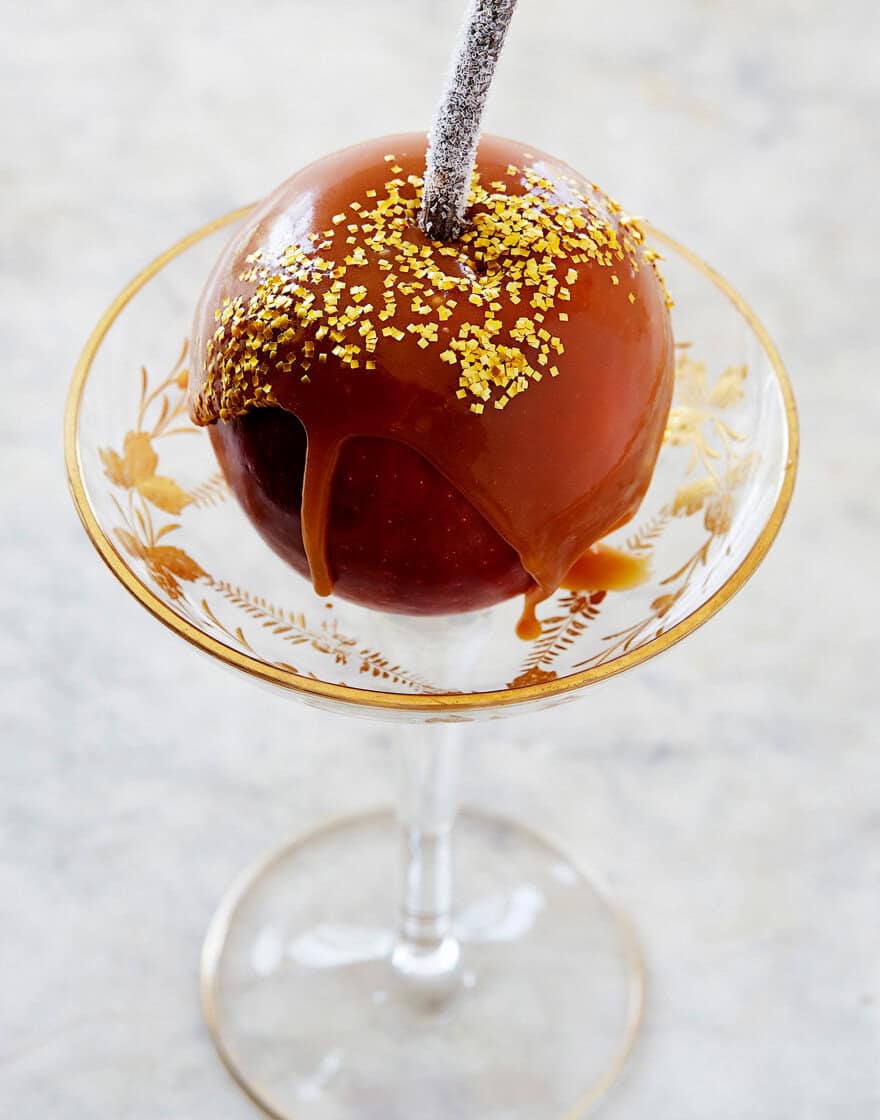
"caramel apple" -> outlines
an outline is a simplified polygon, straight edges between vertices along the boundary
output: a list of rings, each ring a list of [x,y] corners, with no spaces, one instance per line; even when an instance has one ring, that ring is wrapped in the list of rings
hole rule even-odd
[[[230,487],[264,539],[324,594],[334,592],[370,607],[409,613],[447,613],[484,607],[534,586],[538,598],[553,592],[590,545],[631,517],[647,489],[662,439],[673,383],[673,349],[666,294],[638,225],[595,186],[557,160],[509,141],[483,135],[469,194],[465,226],[455,242],[432,241],[419,226],[425,164],[425,137],[413,134],[372,141],[326,157],[294,175],[253,211],[218,261],[202,295],[193,333],[192,416],[209,430]]]

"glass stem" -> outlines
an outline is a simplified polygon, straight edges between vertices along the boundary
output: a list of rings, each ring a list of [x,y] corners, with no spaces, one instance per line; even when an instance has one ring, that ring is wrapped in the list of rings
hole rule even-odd
[[[452,836],[456,813],[461,728],[455,724],[426,725],[422,735],[402,738],[398,748],[399,777],[398,814],[401,849],[401,898],[397,940],[390,962],[399,981],[414,999],[425,1002],[441,1002],[452,995],[460,984],[460,948],[452,929],[453,869]]]

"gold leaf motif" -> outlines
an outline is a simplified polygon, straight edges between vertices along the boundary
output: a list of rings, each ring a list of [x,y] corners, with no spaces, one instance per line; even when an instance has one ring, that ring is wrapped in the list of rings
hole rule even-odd
[[[439,690],[398,664],[390,662],[380,652],[367,648],[359,648],[357,640],[340,632],[335,621],[325,620],[316,628],[310,628],[303,613],[288,611],[225,581],[207,578],[213,589],[267,630],[293,645],[308,645],[317,652],[332,657],[336,664],[346,666],[356,663],[360,673],[407,686],[418,692],[435,693]],[[219,625],[214,615],[209,613],[213,621]],[[315,677],[311,671],[307,675]]]
[[[166,512],[178,515],[191,500],[187,493],[172,479],[154,475],[144,479],[138,484],[137,488],[142,495],[154,505]]]
[[[676,361],[675,382],[675,393],[677,402],[685,406],[700,408],[705,406],[707,398],[707,369],[705,363],[691,358],[686,355],[680,355]]]
[[[119,528],[114,530],[114,534],[123,547],[129,554],[138,559],[144,559],[146,553],[146,549],[134,534],[125,529]]]
[[[154,535],[153,540],[153,544],[155,544],[164,536],[181,528],[180,523],[175,522],[169,523],[159,529]]]
[[[104,472],[107,478],[115,485],[123,487],[128,487],[128,482],[124,464],[122,458],[113,449],[100,449],[99,454],[104,467]]]
[[[673,516],[684,517],[690,516],[702,509],[707,499],[717,491],[717,483],[712,477],[706,476],[682,485],[676,493],[673,503],[672,510]]]
[[[704,518],[704,527],[714,536],[720,536],[728,532],[731,526],[733,505],[731,495],[727,493],[722,493],[706,507]]]
[[[209,479],[193,488],[189,492],[191,503],[198,508],[209,507],[221,503],[229,498],[230,492],[224,476],[221,472],[215,472]]]
[[[601,605],[608,594],[603,589],[588,593],[582,592],[571,592],[563,596],[557,603],[561,613],[542,620],[540,637],[533,642],[524,663],[523,671],[543,671],[565,650],[571,647],[600,614]]]
[[[754,454],[747,454],[730,460],[725,480],[726,488],[730,491],[736,490],[747,478],[754,462],[755,458]]]
[[[743,399],[744,393],[743,383],[747,374],[747,368],[743,365],[727,367],[718,378],[709,395],[709,404],[723,410],[738,404]]]
[[[667,505],[661,508],[659,512],[645,524],[636,529],[626,540],[626,550],[636,555],[651,554],[655,547],[668,523],[671,512],[671,508]]]
[[[662,618],[672,607],[678,599],[678,594],[666,593],[655,599],[651,604],[651,609],[657,618]]]
[[[545,670],[537,666],[532,666],[521,673],[509,683],[508,688],[517,688],[538,685],[557,678],[557,673],[552,670]]]
[[[170,599],[175,600],[179,600],[183,598],[183,592],[181,586],[175,578],[165,569],[150,567],[149,570],[158,587],[167,594]]]
[[[701,428],[705,418],[704,413],[691,406],[682,405],[673,407],[670,411],[664,436],[664,442],[672,446],[679,446],[701,438]]]
[[[206,577],[207,573],[183,550],[173,546],[161,545],[146,549],[145,555],[148,565],[153,569],[169,574],[179,579],[190,582]]]
[[[152,446],[149,436],[143,432],[129,432],[126,436],[124,442],[124,470],[127,487],[135,486],[154,475],[158,464],[158,457]]]

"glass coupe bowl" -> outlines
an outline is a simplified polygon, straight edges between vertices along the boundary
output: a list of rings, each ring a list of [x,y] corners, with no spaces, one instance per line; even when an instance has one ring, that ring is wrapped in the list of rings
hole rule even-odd
[[[379,613],[337,599],[323,600],[263,543],[227,491],[205,431],[192,426],[186,414],[187,334],[203,279],[247,208],[206,225],[161,255],[118,296],[95,329],[74,372],[65,421],[66,461],[73,498],[88,534],[104,561],[138,601],[181,638],[230,666],[332,712],[422,724],[398,729],[400,782],[397,811],[338,821],[282,847],[237,880],[221,903],[204,944],[201,980],[206,1019],[221,1056],[241,1087],[272,1117],[311,1120],[376,1117],[382,1120],[551,1120],[584,1116],[613,1082],[633,1044],[642,1011],[643,968],[633,931],[592,879],[556,843],[512,822],[472,812],[455,813],[455,774],[464,722],[554,705],[667,649],[705,622],[741,588],[766,553],[784,518],[794,483],[798,432],[791,390],[777,352],[751,310],[719,275],[672,239],[649,227],[671,293],[677,352],[675,399],[654,480],[636,519],[607,542],[650,563],[648,582],[628,592],[560,592],[539,607],[544,633],[530,644],[515,638],[519,599],[473,615],[421,620]]]

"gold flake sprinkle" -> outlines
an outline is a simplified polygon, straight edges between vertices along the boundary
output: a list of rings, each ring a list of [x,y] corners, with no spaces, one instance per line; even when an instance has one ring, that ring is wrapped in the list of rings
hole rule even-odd
[[[549,325],[568,322],[570,316],[557,305],[569,301],[583,265],[612,269],[620,259],[637,272],[641,263],[655,267],[655,252],[644,248],[641,227],[610,200],[579,191],[576,181],[567,182],[574,201],[559,202],[553,182],[531,169],[507,165],[507,177],[483,185],[476,173],[469,198],[471,223],[456,244],[420,244],[411,237],[421,204],[422,177],[405,173],[393,154],[384,155],[392,176],[381,189],[370,188],[331,219],[331,227],[271,255],[265,247],[249,255],[241,277],[245,292],[217,308],[215,333],[208,343],[202,390],[194,411],[200,422],[239,415],[257,401],[271,404],[273,380],[295,371],[307,385],[312,362],[327,363],[328,356],[353,370],[376,370],[381,348],[406,342],[425,351],[439,345],[438,360],[455,368],[451,390],[479,416],[489,401],[499,410],[542,378],[542,369],[557,377],[560,367],[549,364],[549,354],[563,355],[565,346]],[[530,312],[511,321],[510,309],[521,304]],[[463,307],[456,326],[449,323],[458,304]],[[620,282],[611,270],[612,285]]]

